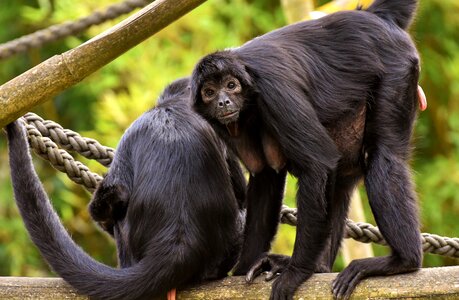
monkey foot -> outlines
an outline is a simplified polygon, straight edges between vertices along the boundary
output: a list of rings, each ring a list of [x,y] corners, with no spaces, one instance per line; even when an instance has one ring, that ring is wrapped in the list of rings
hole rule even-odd
[[[341,272],[338,274],[337,278],[333,281],[332,286],[332,291],[335,299],[341,300],[345,300],[349,299],[353,291],[359,282],[365,277],[364,266],[364,260],[354,260]]]

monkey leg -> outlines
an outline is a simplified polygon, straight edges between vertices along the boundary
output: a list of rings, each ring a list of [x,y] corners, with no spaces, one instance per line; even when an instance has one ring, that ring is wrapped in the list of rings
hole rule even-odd
[[[346,176],[344,177],[338,176],[336,182],[334,192],[333,201],[330,205],[329,209],[330,221],[330,235],[327,241],[327,243],[315,270],[316,273],[322,273],[331,272],[333,265],[342,242],[345,225],[345,221],[347,216],[350,200],[354,189],[361,177],[360,175],[356,175],[352,176]]]
[[[417,217],[416,202],[406,162],[394,157],[390,158],[381,152],[372,157],[367,174],[367,178],[365,182],[370,203],[377,225],[392,251],[391,255],[383,257],[361,259],[352,261],[348,267],[339,274],[333,285],[333,292],[336,298],[348,298],[358,283],[365,277],[380,275],[388,275],[413,271],[421,266],[422,258],[422,253],[419,226]]]
[[[410,152],[410,140],[417,104],[417,78],[413,76],[413,81],[390,81],[390,86],[381,86],[380,97],[372,108],[372,114],[369,118],[365,140],[367,155],[365,174],[365,184],[371,208],[380,231],[393,252],[388,256],[355,260],[337,276],[333,284],[333,293],[336,298],[349,298],[353,290],[362,279],[370,276],[395,274],[413,271],[421,267],[422,257],[422,251],[415,192],[410,176],[410,171],[407,163]],[[400,91],[397,97],[393,97],[395,91]],[[394,86],[394,82],[400,82],[398,86]]]

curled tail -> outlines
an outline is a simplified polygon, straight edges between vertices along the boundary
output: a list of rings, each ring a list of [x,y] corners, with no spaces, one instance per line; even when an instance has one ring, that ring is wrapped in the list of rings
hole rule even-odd
[[[148,264],[142,261],[128,268],[118,269],[107,266],[98,262],[85,253],[71,238],[61,223],[48,198],[37,175],[33,166],[24,129],[18,120],[7,126],[8,144],[11,175],[16,202],[31,238],[53,270],[71,285],[80,293],[99,299],[143,299],[162,294],[173,288],[172,283],[183,280],[172,273],[179,274],[177,263],[163,259],[148,258]]]
[[[408,28],[411,23],[415,13],[417,6],[418,0],[375,0],[371,6],[366,11],[373,13],[386,21],[393,22],[401,28],[405,30]]]

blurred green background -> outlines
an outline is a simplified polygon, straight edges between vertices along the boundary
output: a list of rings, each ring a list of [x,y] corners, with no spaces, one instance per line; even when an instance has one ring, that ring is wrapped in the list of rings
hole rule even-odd
[[[256,36],[286,24],[286,19],[279,0],[211,0],[94,74],[34,110],[44,118],[57,121],[63,126],[95,139],[108,146],[115,147],[125,128],[144,111],[153,106],[157,97],[166,84],[177,78],[189,75],[195,63],[201,56],[216,50],[239,45]],[[413,142],[415,149],[412,164],[419,197],[422,231],[451,237],[459,235],[459,4],[458,0],[422,0],[411,32],[422,57],[422,85],[427,95],[429,107],[427,111],[420,113]],[[56,171],[40,159],[35,159],[35,165],[59,215],[77,243],[98,260],[115,265],[116,259],[114,244],[108,236],[100,232],[90,219],[86,208],[90,195],[81,187],[69,181],[64,174]],[[0,141],[0,276],[47,276],[51,273],[28,237],[14,203],[10,184],[5,137],[1,134]],[[2,0],[0,6],[0,43],[49,26],[82,17],[119,1],[113,0]],[[0,62],[0,85],[53,55],[75,47],[123,19],[122,18],[92,28],[83,34],[56,42]],[[293,246],[295,229],[283,224],[274,244],[274,251],[289,254]],[[424,261],[425,266],[438,266],[458,264],[458,260],[427,254]],[[295,182],[290,179],[285,199],[289,206],[294,206]],[[83,160],[92,170],[101,174],[107,171],[95,162]],[[374,223],[365,198],[364,199],[367,221]],[[374,246],[376,256],[387,252],[386,247]],[[340,257],[335,265],[336,270],[342,269],[343,263]],[[317,6],[329,1],[317,1]]]

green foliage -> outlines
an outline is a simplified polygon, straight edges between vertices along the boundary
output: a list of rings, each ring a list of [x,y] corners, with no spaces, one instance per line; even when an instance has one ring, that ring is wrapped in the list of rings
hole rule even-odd
[[[414,157],[415,181],[417,185],[421,207],[421,218],[424,231],[446,236],[459,236],[459,196],[458,192],[459,184],[459,93],[459,2],[452,0],[430,0],[420,2],[419,13],[412,31],[422,58],[422,69],[421,84],[426,92],[429,106],[428,110],[420,114],[416,135],[416,142],[417,150]],[[425,260],[426,265],[437,265],[458,264],[457,260],[448,259],[432,255],[428,255]]]
[[[278,0],[213,0],[206,3],[83,81],[34,110],[47,119],[52,119],[83,135],[97,139],[103,144],[115,147],[127,126],[143,112],[153,106],[157,97],[166,84],[177,78],[189,75],[196,61],[205,54],[228,47],[237,46],[254,37],[284,25],[285,21]],[[456,191],[459,184],[459,117],[459,6],[455,0],[423,0],[413,32],[423,59],[422,84],[428,97],[429,109],[421,114],[416,130],[416,151],[413,163],[420,199],[424,231],[451,236],[458,236],[459,195]],[[37,159],[35,165],[56,209],[75,240],[96,259],[114,265],[116,261],[113,243],[109,237],[99,231],[91,221],[86,209],[90,196],[83,188],[69,181],[66,176],[50,168],[47,163]],[[14,203],[10,185],[5,139],[0,137],[0,275],[36,276],[50,274],[48,269],[28,237]],[[59,0],[7,0],[0,11],[0,43],[51,25],[80,18],[120,0],[82,1]],[[93,28],[83,34],[50,44],[1,62],[0,83],[3,83],[49,57],[77,46],[88,39],[120,21],[123,17]],[[295,229],[283,224],[274,245],[274,252],[290,254],[293,246]],[[295,206],[296,181],[290,177],[285,199],[289,206]],[[426,265],[440,265],[458,263],[430,254],[426,259]],[[83,160],[93,171],[102,174],[107,170],[96,162]]]

